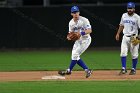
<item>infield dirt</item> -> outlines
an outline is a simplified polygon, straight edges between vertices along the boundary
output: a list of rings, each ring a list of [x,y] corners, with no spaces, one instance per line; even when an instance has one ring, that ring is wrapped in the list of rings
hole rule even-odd
[[[61,79],[65,81],[71,80],[78,81],[86,81],[90,80],[97,81],[103,81],[101,80],[106,81],[106,80],[109,81],[126,80],[140,80],[140,70],[137,70],[136,75],[129,75],[130,70],[129,72],[128,70],[128,73],[124,75],[119,75],[119,70],[96,70],[98,71],[93,71],[93,73],[89,78],[85,78],[85,72],[83,71],[73,71],[71,75],[62,76],[66,78],[65,79]],[[45,81],[42,78],[42,77],[47,76],[60,76],[57,71],[25,71],[23,72],[0,72],[0,81]],[[62,80],[60,79],[50,79],[53,80]],[[44,79],[47,80],[49,79]]]

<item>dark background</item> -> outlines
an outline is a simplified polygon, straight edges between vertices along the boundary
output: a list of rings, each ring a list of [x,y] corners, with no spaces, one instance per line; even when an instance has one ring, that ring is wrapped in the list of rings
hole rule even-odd
[[[81,2],[73,3],[69,5],[69,0],[68,1],[64,3],[53,0],[49,3],[53,5],[44,7],[42,6],[34,6],[37,4],[41,5],[43,3],[41,2],[35,3],[28,2],[25,0],[22,3],[23,6],[13,7],[9,6],[0,8],[0,27],[0,48],[64,48],[71,47],[73,43],[66,40],[66,36],[68,31],[68,24],[72,17],[71,17],[70,13],[70,9],[72,5],[78,5],[80,9],[81,15],[89,19],[90,22],[92,26],[93,33],[91,34],[92,40],[91,47],[116,47],[120,46],[121,41],[117,42],[116,40],[115,42],[115,35],[118,28],[121,17],[124,12],[126,12],[126,3],[124,2],[125,3],[116,2],[115,5],[110,4],[113,0],[107,0],[111,2],[109,2],[110,5],[94,5],[95,2],[91,1],[90,3],[93,3],[93,5],[89,5],[84,2],[84,0]],[[137,13],[140,8],[138,4],[136,7]],[[32,5],[27,7],[26,6],[26,5]],[[85,5],[81,5],[83,4],[83,1]],[[28,1],[32,1],[33,0],[28,0]],[[116,3],[120,3],[121,4],[116,4]],[[56,5],[59,4],[58,6]]]

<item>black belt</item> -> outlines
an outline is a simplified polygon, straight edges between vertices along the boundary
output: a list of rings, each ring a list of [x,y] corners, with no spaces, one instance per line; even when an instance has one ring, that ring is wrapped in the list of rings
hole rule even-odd
[[[133,35],[128,35],[130,36],[125,36],[127,37],[131,37]]]
[[[126,37],[129,37],[137,35],[135,34],[131,35],[126,35]]]

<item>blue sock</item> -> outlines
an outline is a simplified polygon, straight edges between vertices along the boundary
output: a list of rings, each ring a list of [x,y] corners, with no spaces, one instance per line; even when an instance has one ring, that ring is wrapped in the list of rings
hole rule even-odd
[[[138,61],[137,57],[136,59],[132,59],[132,65],[133,63],[132,68],[134,68],[136,71],[136,66]]]
[[[122,67],[122,68],[126,69],[126,57],[121,57]]]
[[[76,61],[78,60],[71,60],[71,61],[69,68],[71,72],[73,68],[76,64],[78,62]]]
[[[88,68],[84,62],[80,59],[79,59],[77,63],[77,64],[83,68],[84,69],[88,69]]]

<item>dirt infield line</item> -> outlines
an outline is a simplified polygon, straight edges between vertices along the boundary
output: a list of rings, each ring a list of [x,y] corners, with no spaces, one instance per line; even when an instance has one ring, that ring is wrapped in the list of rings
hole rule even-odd
[[[93,73],[89,78],[85,78],[85,72],[83,71],[73,71],[71,75],[65,76],[64,75],[65,79],[63,79],[62,80],[67,81],[71,80],[76,81],[86,81],[90,80],[97,81],[110,81],[125,80],[140,80],[140,70],[137,70],[137,71],[136,75],[129,75],[129,70],[127,74],[123,75],[118,75],[119,71],[120,70],[100,70],[96,71],[93,71]],[[3,81],[44,81],[44,79],[42,79],[42,77],[47,76],[61,76],[59,75],[58,75],[57,71],[28,71],[24,72],[0,72],[0,79],[1,83]],[[56,79],[52,78],[51,80],[61,80],[61,79],[57,78],[59,79],[54,78]],[[47,80],[46,78],[45,80]]]

